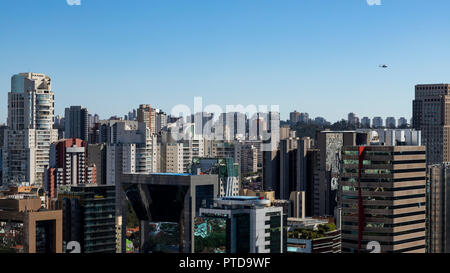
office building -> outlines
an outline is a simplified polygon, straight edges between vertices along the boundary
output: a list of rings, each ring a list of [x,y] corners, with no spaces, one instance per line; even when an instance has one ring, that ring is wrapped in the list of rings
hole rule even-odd
[[[413,102],[413,128],[422,131],[423,143],[427,149],[427,164],[439,164],[445,162],[450,162],[450,147],[449,143],[450,135],[450,117],[446,113],[448,112],[450,101],[450,84],[427,84],[425,85],[416,85],[415,90],[415,99]]]
[[[77,138],[87,142],[88,140],[89,129],[88,110],[80,106],[71,106],[65,109],[65,132],[64,137],[67,139],[73,138]]]
[[[286,218],[283,214],[283,207],[270,206],[270,201],[259,197],[252,197],[236,196],[215,199],[214,208],[200,208],[199,217],[195,217],[194,231],[195,253],[285,253],[286,249],[287,231]]]
[[[274,191],[277,199],[282,199],[286,200],[289,199],[291,191],[296,191],[300,190],[300,183],[299,179],[300,165],[298,153],[298,138],[290,138],[281,140],[279,145],[279,149],[272,151],[267,151],[263,152],[263,182],[265,190]]]
[[[450,189],[449,185],[450,179],[450,167],[449,163],[442,163],[429,166],[427,178],[428,178],[427,189],[427,231],[426,236],[427,253],[450,253],[450,219],[447,208],[450,208]]]
[[[319,164],[318,157],[319,154],[317,149],[313,149],[314,143],[312,139],[307,137],[300,139],[296,138],[292,138],[281,140],[279,149],[271,152],[264,152],[263,183],[265,190],[274,190],[277,199],[292,200],[291,205],[295,213],[300,213],[300,207],[305,216],[319,215],[319,185],[320,185],[318,168]],[[302,198],[294,198],[291,194],[302,192]]]
[[[306,216],[306,192],[304,191],[293,191],[290,193],[289,204],[289,209],[288,211],[289,217],[300,218],[305,218]]]
[[[424,146],[347,146],[342,149],[342,171],[339,188],[339,202],[342,209],[340,221],[342,233],[342,252],[370,252],[367,246],[369,242],[376,241],[381,245],[381,253],[425,253],[426,199],[426,155]]]
[[[120,176],[123,191],[127,198],[131,203],[134,210],[139,220],[140,240],[140,251],[144,253],[161,252],[169,252],[194,253],[194,218],[199,215],[199,211],[201,207],[209,207],[218,193],[218,175],[212,175],[166,174],[155,174],[124,174]],[[158,236],[158,231],[162,228],[165,235],[163,239],[156,242],[154,236]],[[123,222],[122,226],[126,226],[126,217],[122,217]],[[126,239],[124,233],[122,239]]]
[[[313,216],[336,216],[337,197],[338,183],[341,171],[340,155],[341,151],[344,146],[352,146],[361,144],[363,145],[367,144],[367,133],[359,133],[355,131],[332,131],[326,130],[318,133],[317,138],[318,159],[317,166],[318,184],[314,185],[314,191],[318,193],[317,201],[313,201],[319,206],[314,205],[314,209]]]
[[[116,243],[115,190],[115,186],[95,185],[80,185],[69,187],[59,192],[58,195],[57,207],[63,211],[63,234],[64,252],[66,252],[66,247],[69,242],[74,241],[79,243],[81,248],[81,253],[116,253]]]

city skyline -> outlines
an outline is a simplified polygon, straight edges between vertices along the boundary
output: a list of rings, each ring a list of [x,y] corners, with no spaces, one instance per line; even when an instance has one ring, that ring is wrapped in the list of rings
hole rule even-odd
[[[116,115],[122,116],[142,103],[148,103],[169,113],[173,106],[180,104],[193,105],[194,96],[203,96],[205,104],[280,105],[281,119],[287,120],[290,111],[308,112],[312,117],[321,116],[332,122],[342,119],[351,111],[360,116],[405,117],[409,120],[412,115],[411,103],[415,84],[450,82],[445,73],[445,64],[450,58],[445,46],[450,38],[440,34],[450,23],[435,15],[449,7],[450,3],[443,1],[383,1],[382,5],[369,5],[363,0],[336,2],[324,1],[285,1],[282,6],[272,1],[234,1],[218,2],[198,1],[187,4],[180,1],[110,1],[106,3],[86,0],[79,6],[70,6],[64,1],[38,1],[22,0],[4,2],[0,15],[0,36],[7,37],[11,42],[2,44],[0,74],[1,101],[6,101],[11,75],[24,72],[44,73],[54,79],[55,114],[63,116],[65,107],[79,104],[104,118]],[[0,123],[6,122],[7,109],[0,107]],[[378,106],[374,108],[367,106],[367,97],[375,99]],[[388,69],[379,68],[380,64],[388,64]],[[30,16],[24,17],[17,16],[22,12]],[[43,34],[36,29],[46,29]],[[413,54],[419,50],[424,54]]]

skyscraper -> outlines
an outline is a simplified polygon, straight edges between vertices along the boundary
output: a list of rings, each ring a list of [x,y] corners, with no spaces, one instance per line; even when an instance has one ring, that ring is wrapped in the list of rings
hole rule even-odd
[[[22,73],[13,76],[11,82],[11,91],[8,95],[8,129],[5,135],[5,140],[3,170],[3,180],[4,184],[14,184],[22,182],[28,182],[32,185],[43,185],[45,171],[49,164],[49,154],[50,144],[58,139],[58,131],[53,129],[54,119],[54,94],[51,88],[51,79],[47,76],[43,74],[31,73]]]
[[[313,198],[318,198],[317,206],[315,203],[313,212],[315,216],[332,216],[336,214],[337,200],[338,182],[342,168],[341,163],[341,151],[344,146],[353,146],[367,143],[367,133],[359,133],[355,131],[332,131],[326,130],[317,133],[317,143],[316,147],[319,149],[318,156],[317,168],[319,183],[315,187],[319,195]]]
[[[450,161],[450,147],[449,143],[450,139],[450,84],[428,84],[426,85],[417,85],[415,88],[415,99],[413,102],[413,128],[422,131],[422,135],[424,144],[427,148],[427,164],[437,164]]]
[[[67,139],[61,140],[51,145],[50,160],[50,167],[48,171],[47,187],[46,188],[50,194],[51,197],[54,197],[58,186],[65,185],[70,185],[75,186],[85,184],[96,184],[97,182],[96,166],[94,164],[88,165],[87,162],[87,142],[80,139]]]
[[[448,209],[450,206],[450,189],[449,185],[450,179],[450,163],[444,163],[442,164],[437,164],[429,166],[428,171],[428,176],[427,191],[430,194],[427,194],[427,253],[450,253],[450,226],[448,213]]]
[[[342,232],[342,252],[369,252],[368,244],[373,241],[378,242],[381,247],[381,253],[425,253],[426,189],[426,183],[425,178],[426,174],[425,147],[421,146],[348,146],[343,148],[342,155],[343,165],[339,188],[339,201],[342,212],[341,228]]]
[[[80,139],[84,141],[88,141],[89,126],[88,113],[87,109],[80,106],[71,106],[65,109],[65,138],[76,138]]]
[[[63,191],[58,194],[57,207],[63,211],[63,241],[65,246],[72,241],[80,242],[80,253],[116,253],[116,233],[115,220],[116,204],[114,203],[115,193],[115,187],[103,185],[80,185],[78,186],[73,186]]]

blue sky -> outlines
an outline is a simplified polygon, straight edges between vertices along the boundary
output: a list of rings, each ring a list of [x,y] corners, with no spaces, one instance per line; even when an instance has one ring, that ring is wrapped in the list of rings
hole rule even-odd
[[[312,116],[322,116],[332,121],[345,117],[350,110],[360,116],[404,116],[410,118],[415,84],[450,82],[450,18],[447,13],[450,8],[450,0],[382,0],[382,6],[369,6],[365,0],[118,0],[82,0],[81,6],[68,6],[65,0],[2,0],[0,6],[0,122],[5,121],[7,114],[7,94],[10,89],[10,77],[16,73],[29,71],[43,73],[52,77],[56,101],[56,113],[62,115],[64,108],[70,105],[82,105],[104,118],[117,114],[121,116],[141,104],[146,103],[169,112],[177,104],[193,105],[194,96],[202,96],[205,104],[279,105],[283,118],[287,118],[290,111],[308,112]],[[379,68],[379,64],[389,64],[388,70]]]

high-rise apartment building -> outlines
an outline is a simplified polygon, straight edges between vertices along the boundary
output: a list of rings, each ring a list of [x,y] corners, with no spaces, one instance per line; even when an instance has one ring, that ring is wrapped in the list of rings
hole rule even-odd
[[[234,156],[235,162],[239,164],[241,169],[241,173],[245,175],[246,174],[258,173],[258,160],[261,153],[259,147],[261,146],[253,142],[247,141],[237,141],[234,146]]]
[[[359,119],[353,112],[348,114],[348,124],[354,126],[358,126],[359,124]]]
[[[84,141],[88,141],[89,127],[88,110],[80,106],[71,106],[65,109],[65,138],[67,139],[72,138],[76,138],[80,139]]]
[[[58,139],[58,131],[53,129],[54,119],[54,94],[51,87],[51,79],[47,76],[43,74],[31,73],[22,73],[13,76],[11,82],[11,92],[8,93],[8,129],[5,134],[3,157],[3,184],[15,184],[23,182],[28,182],[32,185],[43,185],[45,171],[49,164],[49,158],[50,144]]]
[[[149,105],[143,104],[142,103],[137,110],[137,119],[135,119],[139,122],[144,122],[149,129],[151,134],[159,134],[162,129],[167,126],[167,114],[162,111],[163,110],[153,108]]]
[[[417,85],[415,88],[415,99],[413,102],[413,128],[422,131],[422,135],[424,144],[427,148],[427,164],[439,164],[445,162],[450,162],[450,92],[450,84],[428,84],[426,85]]]
[[[406,128],[408,126],[408,122],[406,118],[402,117],[398,119],[397,127],[400,128]]]
[[[361,120],[361,124],[362,128],[370,128],[371,126],[371,122],[370,118],[366,117],[363,117]]]
[[[367,246],[370,242],[380,243],[382,253],[425,253],[426,193],[426,158],[424,146],[347,146],[342,149],[342,173],[339,188],[339,202],[342,210],[340,222],[342,231],[342,252],[369,252],[373,250]]]
[[[387,117],[386,120],[386,128],[393,129],[397,128],[396,127],[396,119],[393,117]]]
[[[372,121],[372,128],[379,128],[383,127],[383,119],[380,117],[374,117]]]
[[[292,125],[297,123],[299,122],[300,114],[299,112],[295,111],[293,112],[291,112],[290,115],[290,120],[289,120]]]
[[[310,121],[309,114],[307,113],[301,113],[299,117],[299,122],[302,123],[308,123]]]
[[[317,117],[314,119],[314,123],[318,125],[324,125],[329,124],[325,118],[321,117]]]
[[[72,138],[74,139],[66,139],[53,143],[50,150],[50,163],[47,176],[46,190],[49,192],[52,198],[56,197],[57,189],[59,186],[66,185],[70,185],[74,186],[86,184],[97,184],[97,169],[95,165],[87,163],[87,142],[80,139]]]
[[[106,143],[107,147],[106,160],[106,183],[109,185],[114,185],[116,175],[115,162],[121,162],[124,170],[128,172],[147,173],[156,171],[157,165],[157,139],[156,135],[150,133],[150,129],[146,127],[146,123],[134,121],[118,121],[101,121],[99,137],[101,143]]]
[[[95,165],[96,167],[96,180],[97,184],[102,185],[106,185],[106,165],[107,146],[104,142],[100,144],[88,144],[87,151],[87,164],[90,165]]]

